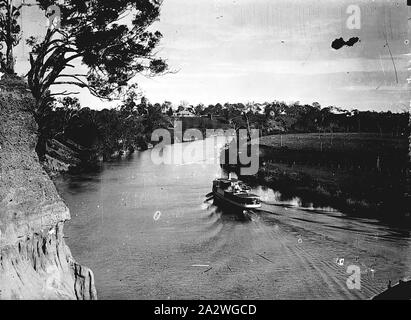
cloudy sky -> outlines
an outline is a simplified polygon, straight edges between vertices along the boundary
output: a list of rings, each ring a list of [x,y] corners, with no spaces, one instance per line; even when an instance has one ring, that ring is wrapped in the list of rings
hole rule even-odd
[[[157,102],[168,100],[177,103],[184,101],[191,103],[260,102],[277,100],[298,101],[305,103],[319,102],[324,106],[332,105],[348,108],[401,111],[409,105],[407,86],[407,55],[409,51],[406,0],[299,0],[164,0],[161,19],[154,27],[162,32],[164,36],[158,54],[167,59],[175,73],[151,79],[137,76],[136,80],[150,101]],[[353,4],[358,5],[361,11],[360,29],[348,29],[347,21],[351,15],[346,9]],[[361,41],[352,46],[335,50],[331,48],[332,40],[342,37],[346,40],[352,37],[359,37]],[[91,107],[101,108],[104,104],[83,92],[80,99]],[[22,18],[27,20],[25,34],[31,24],[39,23],[35,13],[28,13]],[[20,47],[18,51],[20,62],[24,66],[24,48]]]

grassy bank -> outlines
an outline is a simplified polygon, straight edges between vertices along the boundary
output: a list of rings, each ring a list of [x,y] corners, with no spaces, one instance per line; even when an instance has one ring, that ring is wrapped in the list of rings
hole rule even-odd
[[[286,200],[297,196],[306,204],[312,204],[316,206],[330,206],[348,212],[363,216],[371,216],[393,220],[400,220],[409,215],[410,201],[405,195],[409,190],[406,179],[406,174],[409,164],[407,155],[408,149],[408,139],[376,134],[339,133],[337,134],[297,134],[268,136],[260,138],[260,169],[256,175],[240,177],[252,184],[258,184],[272,188],[279,191]]]

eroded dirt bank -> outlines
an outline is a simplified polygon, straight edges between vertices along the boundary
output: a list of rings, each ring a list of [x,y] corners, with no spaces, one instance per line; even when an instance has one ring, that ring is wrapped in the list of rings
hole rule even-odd
[[[30,94],[22,81],[16,77],[0,80],[0,299],[97,299],[92,271],[76,263],[64,240],[63,225],[70,217],[69,210],[60,197],[53,183],[39,163],[35,148],[37,141],[37,126],[30,110],[34,104]]]

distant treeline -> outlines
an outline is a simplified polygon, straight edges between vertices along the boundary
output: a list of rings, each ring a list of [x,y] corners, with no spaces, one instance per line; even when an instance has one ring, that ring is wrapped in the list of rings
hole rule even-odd
[[[331,107],[322,108],[317,102],[311,105],[295,103],[290,105],[283,102],[277,102],[258,104],[253,103],[243,104],[220,104],[205,106],[201,104],[196,106],[180,105],[175,109],[170,102],[151,104],[144,98],[138,100],[136,95],[130,94],[119,107],[111,109],[104,109],[100,111],[82,107],[76,98],[68,97],[55,102],[53,107],[38,120],[44,142],[39,144],[39,154],[44,156],[47,139],[55,139],[63,142],[69,140],[87,149],[106,160],[116,154],[146,148],[151,139],[151,135],[154,130],[160,128],[172,128],[174,121],[183,110],[186,117],[183,126],[187,130],[187,126],[199,129],[203,131],[208,128],[230,128],[237,129],[247,127],[247,119],[251,128],[260,129],[261,135],[267,135],[279,133],[345,132],[374,132],[382,134],[389,134],[397,137],[407,135],[409,131],[408,124],[409,116],[407,112],[400,113],[364,111],[353,110],[349,111]]]
[[[261,135],[266,135],[278,133],[303,133],[326,132],[355,132],[389,134],[393,136],[401,136],[408,135],[409,131],[408,123],[409,121],[409,113],[405,111],[398,113],[394,113],[390,111],[383,112],[351,110],[347,110],[331,106],[322,108],[319,103],[307,104],[302,105],[298,102],[291,104],[275,101],[276,102],[258,104],[254,103],[242,104],[243,103],[233,104],[227,103],[223,105],[219,104],[206,106],[200,105],[193,107],[188,107],[196,114],[204,115],[209,114],[219,117],[228,122],[234,123],[234,125],[245,126],[244,120],[239,117],[242,113],[246,113],[250,122],[250,126],[261,130]]]

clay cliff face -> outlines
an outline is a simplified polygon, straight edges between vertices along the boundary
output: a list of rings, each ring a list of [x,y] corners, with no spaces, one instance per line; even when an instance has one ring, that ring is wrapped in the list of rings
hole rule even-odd
[[[8,78],[0,81],[0,299],[97,299],[93,275],[90,269],[81,266],[75,262],[64,240],[63,227],[65,222],[71,218],[67,207],[59,196],[53,183],[40,165],[35,150],[37,139],[37,127],[30,110],[33,104],[30,94],[22,81],[16,78]]]

